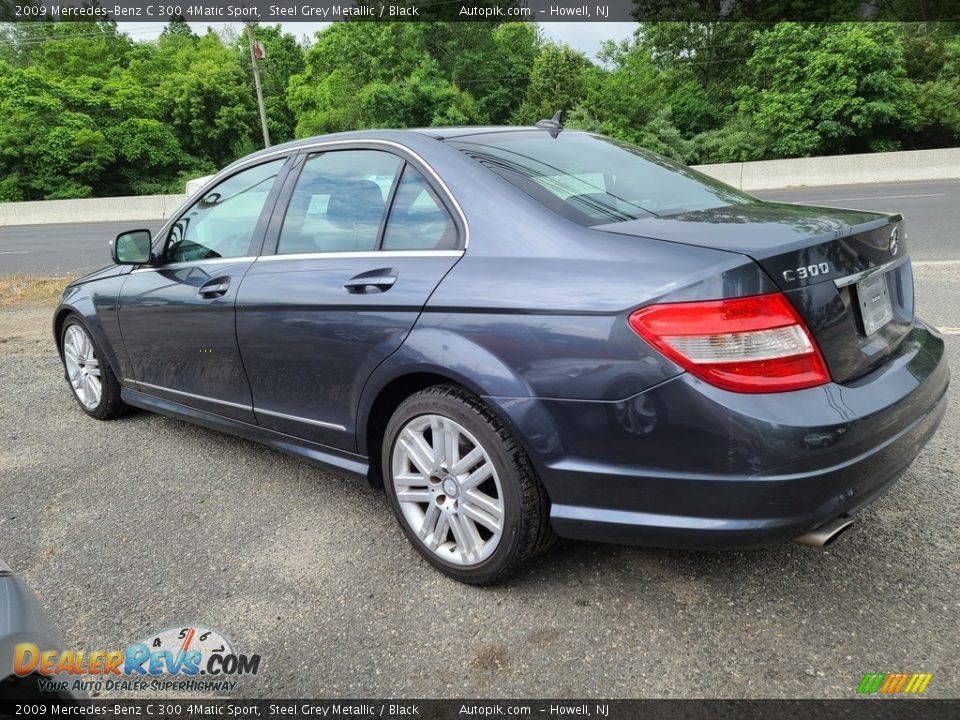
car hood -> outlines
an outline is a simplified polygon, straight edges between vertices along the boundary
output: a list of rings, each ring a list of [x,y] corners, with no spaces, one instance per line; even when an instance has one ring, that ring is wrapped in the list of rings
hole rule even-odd
[[[78,278],[69,283],[67,287],[73,287],[93,281],[110,277],[114,277],[129,271],[130,266],[110,265],[94,271]]]

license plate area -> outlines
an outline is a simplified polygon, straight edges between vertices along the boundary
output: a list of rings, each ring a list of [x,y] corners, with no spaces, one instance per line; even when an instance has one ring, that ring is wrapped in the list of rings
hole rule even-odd
[[[893,311],[887,273],[880,273],[868,277],[856,283],[856,290],[865,334],[868,336],[873,334],[893,319]]]

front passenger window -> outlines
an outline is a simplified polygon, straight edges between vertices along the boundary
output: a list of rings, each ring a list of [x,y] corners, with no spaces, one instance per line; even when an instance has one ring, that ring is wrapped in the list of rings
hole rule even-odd
[[[223,181],[208,192],[189,209],[172,227],[166,251],[166,261],[171,262],[184,262],[207,259],[241,257],[251,254],[251,245],[256,227],[267,198],[285,159],[279,159],[240,172]]]

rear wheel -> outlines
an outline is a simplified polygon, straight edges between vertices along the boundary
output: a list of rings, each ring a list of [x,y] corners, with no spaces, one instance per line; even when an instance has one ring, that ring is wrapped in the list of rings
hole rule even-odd
[[[549,522],[547,497],[525,453],[500,420],[479,399],[454,386],[438,386],[419,392],[404,401],[392,416],[385,433],[382,456],[386,491],[398,520],[411,543],[426,560],[452,578],[474,584],[486,584],[498,581],[550,546],[554,537]]]
[[[111,419],[123,415],[127,408],[120,398],[121,387],[112,370],[104,358],[102,352],[80,320],[75,316],[67,319],[62,328],[62,341],[63,359],[68,381],[79,405],[89,416],[103,420]]]

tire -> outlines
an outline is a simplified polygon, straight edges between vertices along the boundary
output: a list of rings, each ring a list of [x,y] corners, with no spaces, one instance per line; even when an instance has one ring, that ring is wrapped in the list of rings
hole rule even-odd
[[[114,419],[126,413],[129,408],[121,401],[121,386],[98,344],[78,317],[74,315],[67,318],[61,330],[61,355],[68,381],[75,399],[83,411],[91,417],[101,420]]]
[[[382,450],[384,487],[396,517],[409,541],[429,563],[454,580],[476,585],[497,583],[549,548],[555,537],[550,525],[548,499],[524,450],[501,421],[477,398],[458,387],[442,385],[429,388],[407,398],[395,411],[385,430]],[[452,453],[455,461],[451,466],[447,456]]]

